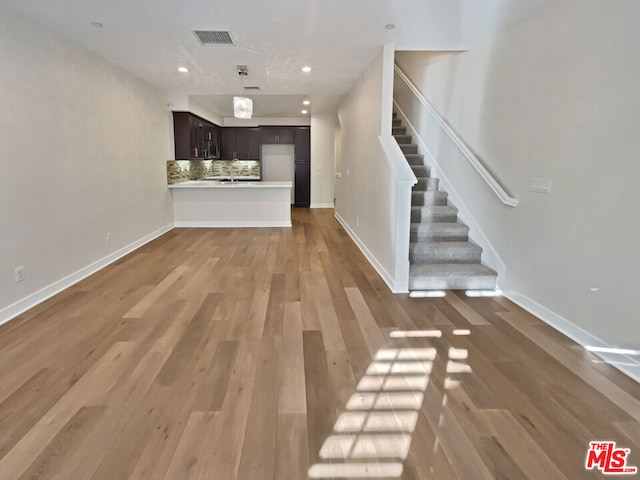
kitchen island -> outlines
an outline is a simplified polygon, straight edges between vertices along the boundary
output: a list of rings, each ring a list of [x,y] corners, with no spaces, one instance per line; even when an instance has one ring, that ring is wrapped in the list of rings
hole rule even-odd
[[[239,181],[234,183],[205,180],[196,180],[169,185],[173,198],[175,225],[181,227],[291,227],[291,182],[265,182],[261,181],[249,182]]]

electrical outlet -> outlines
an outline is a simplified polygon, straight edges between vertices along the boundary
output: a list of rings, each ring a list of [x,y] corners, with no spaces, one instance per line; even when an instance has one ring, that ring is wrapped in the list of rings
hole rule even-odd
[[[110,232],[106,234],[106,243],[111,243],[111,234]]]
[[[16,268],[14,272],[15,278],[16,284],[25,280],[25,271],[24,266],[20,266]]]

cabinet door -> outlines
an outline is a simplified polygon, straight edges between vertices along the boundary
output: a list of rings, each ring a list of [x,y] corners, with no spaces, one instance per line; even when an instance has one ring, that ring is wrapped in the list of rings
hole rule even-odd
[[[220,158],[226,160],[230,160],[234,158],[235,146],[235,133],[233,128],[221,128],[221,146],[220,144],[221,151]]]
[[[310,207],[310,162],[295,162],[295,190],[294,194],[296,207]]]
[[[294,132],[293,128],[278,128],[278,132],[277,143],[282,144],[294,144]]]
[[[295,139],[294,143],[295,153],[295,161],[303,161],[310,162],[310,129],[307,127],[303,127],[301,128],[296,128],[294,133]]]
[[[190,117],[188,112],[173,112],[174,132],[175,160],[186,160],[191,158],[191,140],[190,136],[191,134],[189,121]]]
[[[276,144],[277,142],[278,128],[274,127],[260,127],[261,143],[264,144]]]
[[[195,145],[197,149],[195,156],[197,158],[205,158],[207,155],[205,140],[205,134],[206,124],[202,121],[196,121],[196,143]]]
[[[261,136],[259,128],[247,128],[248,136],[248,158],[254,160],[259,160],[261,157]]]
[[[243,160],[249,159],[249,143],[248,128],[234,128],[235,134],[235,152],[236,158]]]

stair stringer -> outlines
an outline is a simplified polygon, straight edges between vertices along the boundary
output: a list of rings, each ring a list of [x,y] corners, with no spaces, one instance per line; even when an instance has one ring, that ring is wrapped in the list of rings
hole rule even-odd
[[[398,104],[394,98],[393,103],[398,116],[411,134],[414,142],[418,144],[418,149],[424,156],[424,164],[431,168],[430,176],[438,178],[440,182],[440,187],[447,192],[451,204],[455,205],[458,209],[458,218],[470,227],[469,239],[482,247],[483,251],[482,258],[482,264],[497,271],[498,275],[498,281],[506,278],[507,270],[505,265],[497,251],[487,237],[480,226],[476,221],[471,211],[462,199],[453,185],[450,181],[434,156],[419,134]]]

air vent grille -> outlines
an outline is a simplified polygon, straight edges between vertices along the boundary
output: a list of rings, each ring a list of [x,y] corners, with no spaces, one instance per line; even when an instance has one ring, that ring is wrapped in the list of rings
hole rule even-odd
[[[231,37],[230,32],[226,31],[204,31],[198,30],[193,32],[194,34],[202,44],[207,46],[212,45],[233,45],[233,41]]]
[[[245,85],[244,90],[249,91],[260,91],[260,87],[258,86],[246,86]]]

